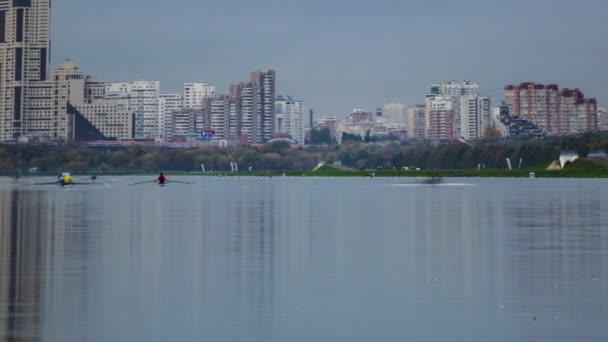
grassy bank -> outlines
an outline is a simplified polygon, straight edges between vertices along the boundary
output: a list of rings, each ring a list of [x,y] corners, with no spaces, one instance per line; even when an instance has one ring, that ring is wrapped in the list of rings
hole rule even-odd
[[[461,177],[508,178],[528,178],[532,172],[539,178],[608,178],[608,165],[588,160],[578,160],[565,170],[558,170],[552,171],[541,168],[518,169],[510,171],[505,169],[484,169],[480,170],[474,169],[458,170],[351,170],[335,168],[330,166],[325,166],[315,171],[243,171],[235,173],[223,172],[210,172],[203,174],[199,171],[169,170],[162,170],[167,176],[197,176],[260,177],[278,177],[282,176],[295,177],[427,177]],[[160,171],[152,170],[143,170],[138,172],[129,171],[99,172],[93,171],[85,173],[73,173],[77,175],[120,176],[144,176],[157,177]],[[52,173],[40,173],[38,174],[25,174],[22,176],[56,176]]]
[[[304,177],[409,177],[474,177],[497,178],[526,178],[530,177],[530,173],[534,172],[538,178],[608,178],[608,170],[604,169],[591,169],[575,168],[564,170],[554,171],[550,171],[543,169],[524,169],[511,171],[503,169],[488,169],[478,170],[474,169],[466,170],[389,170],[343,170],[327,166],[316,171],[300,172],[253,172],[223,173],[220,175],[230,176],[260,176],[273,177],[277,176]],[[219,175],[219,174],[210,173],[206,175]]]

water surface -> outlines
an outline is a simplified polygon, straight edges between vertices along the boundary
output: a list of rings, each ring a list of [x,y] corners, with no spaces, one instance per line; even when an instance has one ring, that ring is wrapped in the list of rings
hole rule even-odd
[[[364,341],[608,341],[608,182],[599,180],[543,180],[451,179],[443,186],[422,186],[409,179],[190,178],[197,185],[125,186],[142,178],[118,178],[101,185],[63,188],[52,186],[16,186],[6,182],[0,184],[0,341],[12,341]]]

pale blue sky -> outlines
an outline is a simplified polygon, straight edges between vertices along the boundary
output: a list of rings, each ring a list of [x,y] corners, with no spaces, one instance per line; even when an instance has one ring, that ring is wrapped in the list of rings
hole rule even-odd
[[[121,80],[148,79],[161,81],[162,91],[179,91],[184,81],[207,80],[224,92],[230,82],[247,79],[249,71],[258,68],[276,68],[278,78],[278,92],[299,97],[318,110],[316,115],[333,114],[342,116],[355,107],[372,109],[389,102],[399,102],[411,105],[421,101],[431,83],[443,80],[473,80],[496,102],[502,99],[502,86],[507,83],[530,81],[558,83],[564,87],[580,87],[588,96],[597,97],[602,105],[608,103],[608,73],[605,68],[608,52],[608,0],[437,0],[433,1],[383,0],[363,1],[347,0],[129,0],[84,1],[80,0],[53,0],[53,65],[59,64],[66,57],[78,62],[86,72],[105,80]]]

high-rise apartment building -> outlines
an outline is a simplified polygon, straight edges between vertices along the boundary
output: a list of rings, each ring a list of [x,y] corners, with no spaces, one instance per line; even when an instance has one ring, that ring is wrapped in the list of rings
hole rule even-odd
[[[418,139],[420,140],[425,139],[426,123],[426,105],[418,105],[415,107],[407,109],[407,118],[406,123],[407,137],[411,139]]]
[[[597,116],[598,111],[596,99],[585,98],[582,92],[578,89],[559,89],[558,85],[554,84],[547,85],[531,83],[523,83],[518,85],[506,85],[505,90],[505,98],[512,117],[522,117],[537,125],[550,134],[557,135],[571,134],[598,130]]]
[[[287,134],[294,140],[301,144],[304,144],[304,102],[289,96],[286,97],[282,96],[278,96],[275,102],[276,114],[276,125],[275,130],[277,134]]]
[[[436,140],[450,140],[455,138],[454,131],[454,118],[455,114],[454,107],[454,102],[451,96],[428,96],[426,102],[426,132],[425,134],[427,139]]]
[[[171,116],[172,117],[171,122],[172,141],[176,141],[179,136],[185,136],[192,135],[196,133],[196,118],[200,115],[197,110],[189,108],[184,108],[172,113]]]
[[[254,134],[253,143],[263,143],[273,138],[275,127],[275,107],[276,85],[276,76],[274,70],[265,70],[261,71],[253,71],[250,76],[250,81],[253,87],[254,109]]]
[[[135,119],[134,139],[142,139],[151,140],[160,138],[159,126],[160,116],[159,100],[160,92],[160,83],[156,81],[136,81],[131,84],[131,90],[129,94],[129,100],[130,110],[134,113]]]
[[[492,112],[491,103],[490,99],[486,97],[481,97],[477,95],[466,95],[460,97],[458,103],[460,106],[458,113],[460,116],[460,124],[458,137],[468,140],[473,140],[483,138],[487,128],[492,126],[493,124],[491,116]]]
[[[236,113],[236,107],[235,98],[223,94],[222,96],[208,97],[203,100],[203,125],[204,129],[214,131],[216,139],[224,139],[235,138],[237,130]]]
[[[44,135],[54,139],[64,138],[67,119],[63,116],[59,122],[50,108],[45,109],[39,108],[35,114],[30,111],[30,101],[40,96],[46,97],[49,84],[40,83],[47,80],[50,61],[50,0],[0,0],[0,141],[15,140],[21,137]]]
[[[190,82],[184,84],[183,105],[184,108],[193,108],[191,109],[201,110],[203,106],[203,99],[207,97],[211,97],[215,96],[216,92],[216,88],[212,86],[205,82]]]
[[[173,93],[163,93],[159,95],[159,113],[160,111],[159,122],[160,131],[159,138],[163,141],[170,141],[172,136],[172,113],[176,112],[182,109],[183,98],[181,94]]]

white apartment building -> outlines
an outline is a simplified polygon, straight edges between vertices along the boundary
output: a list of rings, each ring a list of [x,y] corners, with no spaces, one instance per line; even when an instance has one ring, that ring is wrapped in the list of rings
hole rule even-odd
[[[452,81],[444,81],[431,86],[431,95],[451,96],[456,97],[471,95],[479,95],[479,86],[475,83],[467,81],[462,82]]]
[[[201,110],[203,105],[203,99],[207,97],[212,97],[216,95],[216,88],[212,86],[205,82],[190,82],[184,84],[183,104],[183,108],[189,108],[199,110]]]
[[[305,135],[304,130],[304,102],[289,96],[286,97],[282,96],[278,96],[275,102],[276,113],[275,122],[275,132],[279,134],[287,134],[294,140],[301,144],[304,144]]]
[[[466,95],[460,97],[459,101],[460,108],[458,112],[460,119],[459,133],[457,137],[463,138],[467,140],[474,140],[483,138],[487,128],[493,126],[491,115],[492,109],[490,99],[486,97],[481,97],[477,95]]]
[[[170,141],[172,137],[172,113],[176,112],[182,109],[183,102],[183,98],[181,94],[175,93],[164,93],[159,95],[159,139],[163,141]]]
[[[385,105],[383,109],[383,117],[387,123],[392,124],[406,124],[406,112],[407,108],[405,105],[397,103],[391,103]]]
[[[131,84],[131,91],[129,95],[129,103],[130,109],[134,114],[135,118],[134,139],[145,139],[149,140],[160,139],[159,123],[160,119],[159,99],[160,93],[160,83],[156,81],[136,81]]]
[[[74,107],[107,138],[113,138],[119,140],[131,140],[133,136],[133,116],[128,109],[128,102],[118,103],[122,100],[97,100],[90,103],[83,103]]]

